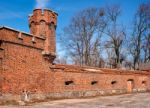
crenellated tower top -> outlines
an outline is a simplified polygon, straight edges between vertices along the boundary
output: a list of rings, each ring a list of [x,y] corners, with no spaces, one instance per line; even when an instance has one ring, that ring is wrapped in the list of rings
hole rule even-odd
[[[54,59],[56,55],[55,56],[56,48],[56,43],[55,38],[56,38],[55,34],[57,25],[57,18],[58,14],[55,12],[51,10],[47,9],[35,9],[33,12],[33,14],[29,16],[29,23],[30,33],[39,37],[43,37],[46,38],[44,48],[44,50],[42,54],[47,57],[51,59],[51,61],[52,63]]]

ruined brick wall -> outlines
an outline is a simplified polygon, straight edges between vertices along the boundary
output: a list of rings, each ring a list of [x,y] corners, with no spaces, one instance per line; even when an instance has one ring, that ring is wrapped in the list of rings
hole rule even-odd
[[[2,61],[1,74],[2,81],[1,86],[2,95],[10,94],[17,95],[21,96],[23,91],[28,91],[32,98],[37,98],[41,99],[46,98],[65,98],[80,97],[93,96],[109,94],[118,93],[126,93],[128,88],[127,87],[127,80],[133,80],[134,84],[133,91],[143,91],[150,90],[150,73],[142,71],[127,71],[119,70],[103,69],[88,67],[84,67],[64,65],[53,65],[41,54],[44,49],[44,38],[36,37],[36,36],[23,33],[8,28],[4,28],[0,30],[0,39],[3,43],[1,46],[1,50],[0,52]],[[39,94],[43,95],[39,98]]]
[[[68,92],[76,93],[75,95],[93,96],[106,94],[119,93],[126,93],[128,92],[127,87],[128,80],[133,80],[133,92],[150,90],[150,74],[146,72],[142,72],[138,71],[139,72],[129,71],[117,70],[103,69],[83,68],[75,66],[64,65],[64,67],[60,68],[58,68],[62,66],[59,65],[58,67],[56,66],[52,67],[53,70],[55,74],[54,75],[54,83],[55,85],[53,91],[54,89],[54,93],[65,93],[69,96],[70,94],[66,93]],[[68,97],[64,94],[62,95]],[[65,83],[68,82],[68,84]],[[71,96],[73,96],[72,93]],[[56,97],[58,96],[59,97],[57,94]]]
[[[18,100],[25,91],[31,99],[36,98],[40,99],[49,98],[67,98],[82,97],[102,95],[112,94],[116,93],[117,94],[131,92],[146,91],[150,90],[150,73],[143,71],[135,71],[106,69],[102,69],[89,67],[81,67],[73,65],[57,65],[52,63],[55,57],[55,41],[55,34],[56,18],[57,14],[49,10],[44,10],[43,14],[41,10],[35,10],[32,16],[30,16],[29,21],[31,32],[32,34],[22,32],[6,27],[0,28],[0,99],[6,97],[5,99],[17,99],[12,96],[18,96]],[[40,28],[41,21],[45,21],[46,27],[44,31]]]

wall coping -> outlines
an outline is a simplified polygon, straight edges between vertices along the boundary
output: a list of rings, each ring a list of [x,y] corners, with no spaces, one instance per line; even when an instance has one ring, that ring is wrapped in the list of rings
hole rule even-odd
[[[26,32],[20,31],[10,27],[4,26],[0,26],[0,29],[6,29],[20,33],[27,35],[25,36],[35,37],[39,39],[45,40],[47,38],[37,36]]]
[[[65,72],[83,73],[88,73],[103,74],[119,74],[117,75],[124,74],[135,74],[146,75],[150,75],[150,72],[145,71],[131,70],[127,70],[115,69],[101,68],[93,67],[85,66],[81,67],[76,65],[68,65],[60,64],[57,64],[50,66],[50,69],[57,69],[55,70],[59,69],[64,71]]]

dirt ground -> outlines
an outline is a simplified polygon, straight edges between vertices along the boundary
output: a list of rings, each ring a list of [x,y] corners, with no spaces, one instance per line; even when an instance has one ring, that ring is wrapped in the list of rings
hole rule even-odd
[[[150,93],[139,93],[135,94],[129,94],[113,96],[98,97],[94,98],[86,99],[69,99],[53,101],[39,103],[27,106],[16,106],[10,105],[4,106],[0,106],[0,108],[32,108],[150,108]]]

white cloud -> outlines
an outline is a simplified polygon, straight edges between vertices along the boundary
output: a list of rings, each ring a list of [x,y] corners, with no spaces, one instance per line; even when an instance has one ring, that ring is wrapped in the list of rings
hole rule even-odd
[[[45,8],[47,8],[45,7],[49,4],[47,3],[51,1],[49,0],[36,0],[36,6],[34,7],[39,8],[43,8],[41,9]]]

